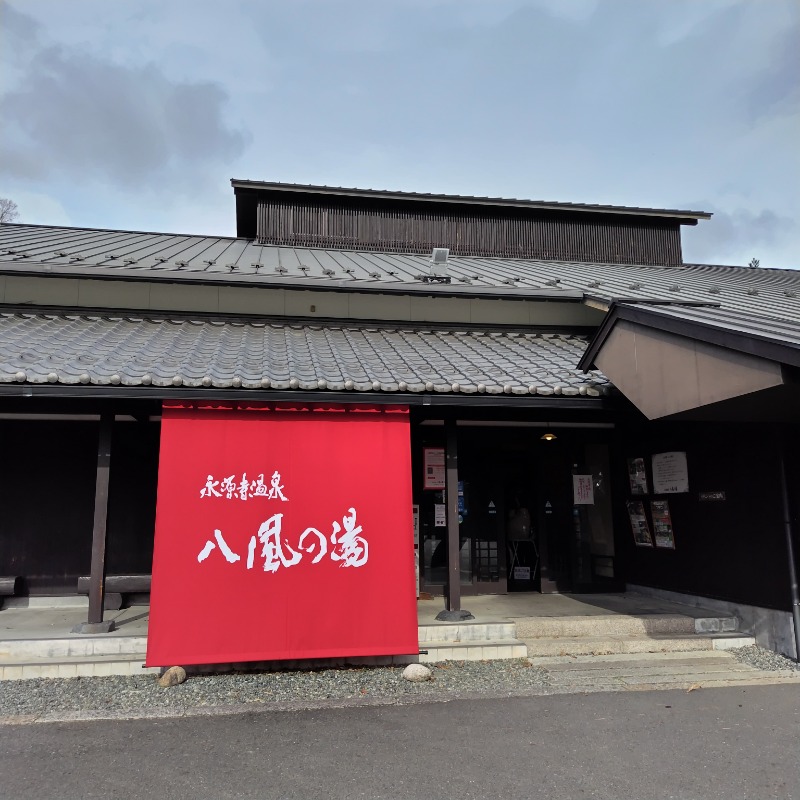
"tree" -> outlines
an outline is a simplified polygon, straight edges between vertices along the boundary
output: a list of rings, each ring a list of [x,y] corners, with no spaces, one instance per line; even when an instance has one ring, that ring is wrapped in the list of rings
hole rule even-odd
[[[0,198],[0,224],[13,222],[19,217],[18,206],[14,201],[6,198]]]
[[[748,265],[751,268],[758,268],[760,265],[760,260],[756,258],[752,258]]]

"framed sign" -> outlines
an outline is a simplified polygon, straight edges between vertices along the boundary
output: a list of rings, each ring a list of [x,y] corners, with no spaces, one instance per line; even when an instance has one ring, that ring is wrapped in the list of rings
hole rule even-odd
[[[668,501],[666,500],[652,500],[650,504],[654,530],[655,546],[661,548],[675,549],[674,535]]]
[[[241,408],[193,405],[163,408],[147,664],[157,666],[416,653],[418,644],[408,413],[405,407],[302,408],[280,407]]]
[[[423,451],[424,472],[423,489],[428,489],[441,490],[446,488],[445,452],[444,448],[439,448],[425,447]]]
[[[640,457],[636,457],[627,459],[629,481],[631,494],[636,495],[644,495],[648,493],[648,489],[645,462],[644,458]]]
[[[684,493],[689,491],[687,460],[685,452],[667,452],[658,454],[652,455],[653,487],[653,494]]]
[[[594,484],[593,475],[588,474],[586,475],[573,475],[573,504],[578,505],[594,505]]]
[[[644,508],[644,503],[638,499],[633,501],[627,501],[627,508],[635,544],[639,546],[653,547],[653,541]]]

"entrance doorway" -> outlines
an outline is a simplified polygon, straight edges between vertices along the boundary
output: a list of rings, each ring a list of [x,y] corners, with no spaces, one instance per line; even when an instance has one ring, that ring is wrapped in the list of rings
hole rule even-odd
[[[607,443],[590,443],[587,431],[559,428],[555,440],[542,440],[542,427],[509,427],[466,423],[458,426],[459,525],[459,556],[462,595],[516,592],[540,592],[603,591],[594,565],[601,564],[607,575],[614,553]],[[442,524],[444,491],[419,493],[421,532],[421,587],[427,592],[442,593],[447,571],[447,529]],[[573,474],[590,475],[594,490],[591,506],[574,505]],[[439,508],[439,525],[435,521],[437,504]]]

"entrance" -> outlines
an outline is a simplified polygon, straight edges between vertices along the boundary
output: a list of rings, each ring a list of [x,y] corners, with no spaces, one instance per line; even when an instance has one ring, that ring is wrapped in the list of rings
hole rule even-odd
[[[603,583],[613,576],[613,531],[611,521],[611,500],[608,488],[608,448],[605,443],[587,444],[586,432],[559,428],[555,440],[542,440],[542,427],[481,426],[467,423],[458,427],[459,531],[459,557],[462,594],[503,594],[507,592],[540,592],[603,591]],[[447,570],[447,532],[443,518],[444,491],[416,493],[420,500],[421,546],[421,587],[427,592],[443,593]],[[574,505],[573,474],[588,475],[594,488],[591,505]]]

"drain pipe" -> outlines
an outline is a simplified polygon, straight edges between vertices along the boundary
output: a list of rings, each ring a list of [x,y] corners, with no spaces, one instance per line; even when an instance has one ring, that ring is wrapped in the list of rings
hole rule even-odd
[[[800,589],[798,582],[789,498],[784,455],[784,448],[779,445],[779,458],[782,504],[789,570],[795,645],[795,661],[800,662]]]

